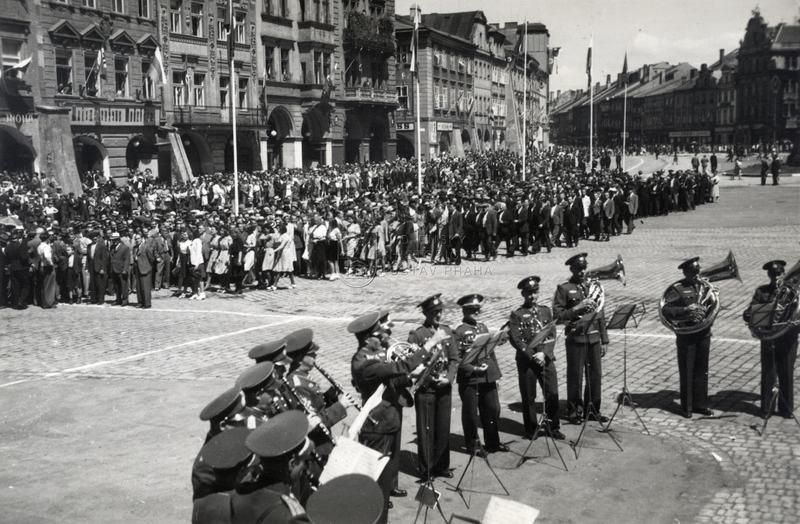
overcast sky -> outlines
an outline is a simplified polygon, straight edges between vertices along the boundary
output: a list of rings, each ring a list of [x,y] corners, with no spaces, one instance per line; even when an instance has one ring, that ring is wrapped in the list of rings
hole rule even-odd
[[[551,91],[586,87],[586,52],[591,34],[593,38],[594,76],[597,80],[621,72],[624,54],[627,49],[629,70],[647,63],[666,61],[673,63],[685,61],[699,68],[702,63],[710,64],[717,60],[720,47],[728,51],[738,46],[753,8],[758,5],[769,26],[781,22],[794,22],[800,14],[797,0],[493,0],[396,0],[396,13],[407,15],[413,2],[420,4],[423,14],[482,10],[490,23],[527,20],[545,23],[550,33],[550,45],[561,49],[551,81]]]

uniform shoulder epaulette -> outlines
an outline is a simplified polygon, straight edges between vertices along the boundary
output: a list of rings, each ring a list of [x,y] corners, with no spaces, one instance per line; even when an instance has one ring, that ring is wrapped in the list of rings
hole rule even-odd
[[[290,496],[286,495],[281,495],[281,499],[286,506],[289,510],[293,518],[301,516],[305,514],[305,510],[299,501]]]

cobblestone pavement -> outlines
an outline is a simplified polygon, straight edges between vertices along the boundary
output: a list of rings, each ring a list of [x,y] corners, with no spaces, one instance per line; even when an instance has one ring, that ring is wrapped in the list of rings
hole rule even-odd
[[[552,253],[486,262],[466,261],[459,267],[422,264],[412,272],[382,276],[364,288],[351,288],[343,283],[299,280],[297,290],[251,291],[242,296],[214,295],[202,303],[174,299],[164,292],[155,295],[151,311],[104,306],[60,306],[54,310],[0,311],[0,460],[11,467],[0,470],[0,507],[9,508],[0,521],[85,521],[88,514],[98,521],[180,521],[187,513],[189,468],[206,428],[195,418],[201,407],[249,364],[245,354],[251,346],[308,325],[314,328],[321,346],[320,363],[347,386],[354,341],[344,328],[352,317],[379,307],[391,307],[398,340],[421,319],[416,304],[428,294],[443,292],[449,324],[459,323],[455,302],[463,293],[478,292],[487,298],[483,320],[492,328],[499,328],[519,301],[515,282],[529,274],[541,275],[543,295],[550,298],[557,284],[569,276],[563,261],[576,252],[588,251],[590,266],[605,265],[622,255],[629,283],[605,282],[608,312],[624,302],[644,303],[647,312],[640,326],[627,332],[628,386],[653,437],[643,437],[631,410],[625,409],[617,426],[624,443],[641,448],[679,445],[691,460],[716,462],[722,473],[721,489],[704,497],[688,488],[692,511],[675,520],[705,522],[796,522],[800,514],[800,443],[800,429],[791,419],[771,419],[765,438],[756,434],[760,364],[758,346],[740,319],[755,286],[766,280],[760,265],[775,257],[794,263],[800,256],[800,180],[795,176],[778,187],[756,185],[757,178],[724,183],[720,203],[640,222],[633,235],[613,238],[609,243],[582,242],[578,249],[555,248]],[[731,248],[737,257],[743,283],[733,280],[718,282],[723,308],[713,329],[710,375],[711,406],[723,414],[720,418],[687,420],[677,416],[678,378],[673,335],[658,321],[657,304],[664,289],[679,277],[678,262],[697,254],[706,265],[723,259]],[[612,332],[610,349],[603,363],[603,411],[610,412],[623,381],[623,333]],[[512,351],[507,345],[497,353],[505,380],[500,393],[504,417],[520,422],[514,407],[519,401]],[[580,462],[568,458],[568,464],[598,478],[601,467],[585,454],[613,452],[613,445],[599,434],[590,437]],[[392,522],[411,521],[417,505],[410,499],[396,499]],[[104,482],[103,471],[123,476],[126,469],[151,473],[119,484]],[[541,481],[531,487],[541,498],[524,501],[547,510],[548,491]],[[412,413],[405,415],[404,448],[414,452]],[[136,450],[146,444],[160,451],[145,466],[129,464],[130,459],[149,460]],[[560,391],[565,398],[565,360],[562,343],[557,346]],[[124,513],[92,499],[93,490],[116,498]],[[75,469],[86,473],[81,487],[59,481]],[[643,510],[615,515],[619,521],[651,520]],[[633,507],[651,507],[661,521],[656,492],[651,500],[632,501]],[[542,518],[550,522],[592,520],[592,514],[577,512],[569,519]],[[458,400],[454,398],[453,433],[461,434]],[[645,157],[642,169],[656,169],[661,161]],[[480,515],[485,500],[462,514]],[[404,472],[400,482],[411,490],[414,481]],[[702,483],[706,477],[696,471],[685,474]],[[144,443],[141,427],[158,441]],[[620,489],[612,479],[601,480],[606,488]],[[453,466],[464,467],[464,456],[456,454]],[[443,499],[452,503],[459,499],[450,493]],[[574,438],[577,430],[570,425],[567,436]],[[42,487],[50,494],[41,499]]]

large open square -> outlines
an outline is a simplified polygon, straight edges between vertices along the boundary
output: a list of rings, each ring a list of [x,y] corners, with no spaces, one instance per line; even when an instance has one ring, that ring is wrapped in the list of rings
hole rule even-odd
[[[759,186],[757,178],[723,182],[720,202],[690,212],[645,219],[630,236],[615,237],[609,242],[582,241],[578,249],[555,248],[552,253],[486,262],[466,262],[459,267],[422,265],[412,272],[382,276],[358,290],[339,282],[299,280],[297,289],[214,296],[203,302],[179,301],[163,292],[154,297],[152,310],[64,304],[53,310],[0,311],[0,460],[0,522],[187,522],[191,513],[190,469],[208,428],[198,418],[199,410],[249,365],[248,349],[301,327],[312,327],[321,350],[318,361],[343,384],[350,385],[350,360],[356,345],[344,328],[355,315],[388,307],[395,322],[394,336],[400,340],[422,319],[416,303],[438,291],[446,302],[445,321],[455,326],[461,321],[455,299],[472,292],[486,296],[484,323],[497,330],[520,301],[515,285],[523,275],[541,275],[543,294],[549,304],[556,285],[569,276],[563,261],[578,251],[588,251],[590,266],[605,265],[621,254],[627,271],[627,286],[606,282],[607,311],[622,303],[644,303],[647,312],[640,326],[627,332],[628,385],[650,434],[645,433],[628,407],[613,422],[624,452],[590,423],[577,460],[568,442],[576,438],[580,426],[562,425],[568,440],[557,443],[570,471],[564,471],[556,454],[547,455],[544,438],[533,442],[530,459],[517,470],[513,466],[529,442],[521,439],[520,399],[512,350],[507,344],[500,349],[501,438],[513,452],[490,455],[490,462],[514,499],[541,509],[541,522],[795,522],[800,514],[800,489],[796,481],[800,459],[799,428],[792,419],[772,418],[763,438],[752,428],[758,425],[759,350],[741,317],[755,287],[766,280],[761,264],[777,257],[793,263],[800,257],[800,178],[786,177],[781,186]],[[685,419],[678,415],[678,381],[674,335],[660,324],[656,310],[663,290],[680,276],[676,264],[694,254],[707,264],[722,260],[730,249],[735,253],[742,279],[719,282],[722,310],[713,328],[709,388],[718,417]],[[463,481],[479,492],[467,496],[470,507],[438,481],[444,513],[481,517],[490,496],[503,491],[481,459]],[[603,364],[603,411],[610,414],[623,380],[623,335],[614,331]],[[416,488],[416,453],[413,410],[405,410],[400,483],[412,496]],[[454,393],[451,433],[452,463],[457,481],[466,463],[457,397]],[[412,497],[395,500],[390,522],[412,522],[417,506]],[[556,352],[562,400],[565,396],[563,342],[557,343]],[[645,167],[657,167],[655,159],[641,159]]]

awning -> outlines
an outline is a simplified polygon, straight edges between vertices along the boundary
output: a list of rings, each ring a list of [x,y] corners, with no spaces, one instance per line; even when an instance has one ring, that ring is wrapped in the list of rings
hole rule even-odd
[[[15,151],[16,155],[28,158],[36,158],[36,152],[34,147],[33,147],[31,138],[24,135],[17,129],[13,127],[2,125],[0,125],[0,137],[6,140],[12,141],[14,145],[19,147],[19,150]]]

